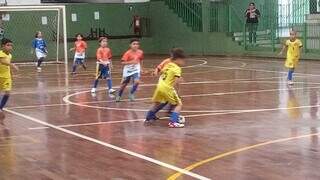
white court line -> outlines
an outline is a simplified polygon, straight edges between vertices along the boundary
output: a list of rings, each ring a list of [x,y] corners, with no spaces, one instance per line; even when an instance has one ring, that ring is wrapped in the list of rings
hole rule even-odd
[[[209,180],[209,178],[200,175],[189,171],[161,161],[152,158],[132,151],[113,145],[84,135],[76,132],[71,131],[67,129],[63,128],[57,126],[40,120],[12,110],[4,109],[6,111],[17,116],[27,119],[31,121],[54,129],[61,132],[80,138],[96,144],[102,145],[103,146],[123,153],[132,156],[136,157],[136,158],[144,160],[157,165],[182,173],[182,174],[190,176],[197,179],[204,180]]]
[[[192,97],[198,97],[219,96],[228,95],[245,94],[252,93],[271,92],[280,91],[308,89],[319,89],[320,87],[320,86],[315,86],[317,87],[309,87],[293,88],[287,89],[289,88],[277,89],[260,90],[252,91],[242,91],[219,93],[212,93],[200,94],[186,95],[180,96],[185,98]],[[119,111],[126,111],[145,112],[149,110],[143,109],[126,108],[106,107],[98,106],[85,104],[82,102],[79,103],[71,101],[70,98],[76,95],[83,94],[83,93],[87,93],[90,91],[82,91],[84,92],[79,92],[68,95],[63,98],[63,101],[68,104],[71,104],[76,106],[83,107],[98,109],[110,110]],[[183,110],[182,113],[199,113],[212,112],[212,110],[203,110],[199,111],[197,110],[193,111],[187,110]],[[150,100],[152,98],[141,98],[137,100],[141,100],[140,101],[146,100]],[[265,83],[279,83],[278,81],[276,82],[270,81],[272,82],[264,81],[262,82]],[[207,82],[194,82],[194,84],[209,83]],[[116,102],[114,101],[105,101],[108,102]],[[320,83],[314,83],[316,84],[320,84]],[[252,81],[248,81],[249,82],[254,82]],[[246,81],[244,81],[244,82],[248,82]]]
[[[283,110],[302,109],[309,108],[320,107],[320,103],[316,105],[303,106],[291,107],[276,108],[262,109],[240,110],[220,110],[221,112],[210,113],[200,114],[189,115],[183,116],[187,118],[200,117],[210,116],[229,115],[246,113],[256,113],[261,112],[276,111]],[[58,127],[65,127],[63,128],[70,127],[74,127],[89,126],[96,125],[115,124],[123,123],[138,122],[142,122],[146,119],[134,119],[130,120],[124,120],[116,121],[100,122],[86,123],[72,124],[62,125],[58,125]],[[46,126],[45,126],[41,126],[39,127],[27,128],[30,130],[39,130],[51,128]],[[165,118],[160,118],[163,119],[168,119],[168,117],[163,117]]]
[[[214,82],[218,83],[225,82],[242,81],[257,80],[274,79],[280,79],[284,77],[266,77],[268,78],[264,78],[248,79],[227,79],[225,80],[209,81],[213,83]],[[13,107],[8,108],[11,109],[17,109],[30,108],[43,107],[60,106],[64,105],[68,105],[70,104],[62,103],[58,103],[56,104],[38,105],[23,106]],[[98,101],[92,102],[93,101],[89,102],[83,102],[81,103],[88,104],[92,103],[107,102],[114,102],[112,101]],[[70,91],[82,91],[90,89],[91,88],[83,88],[79,89],[70,89]],[[150,86],[150,84],[141,84],[140,87]],[[107,90],[104,88],[99,88],[98,91]],[[29,92],[25,92],[23,93],[22,92],[17,94],[24,94],[25,94]],[[190,83],[200,83],[198,82],[187,82]],[[127,100],[122,100],[124,101],[122,102],[129,101],[128,98]],[[152,84],[152,86],[155,86],[157,84]],[[35,93],[33,90],[32,93]],[[12,93],[10,94],[14,94],[16,93]],[[145,98],[142,99],[145,100]],[[117,88],[119,87],[114,87]],[[135,99],[138,100],[140,99]]]

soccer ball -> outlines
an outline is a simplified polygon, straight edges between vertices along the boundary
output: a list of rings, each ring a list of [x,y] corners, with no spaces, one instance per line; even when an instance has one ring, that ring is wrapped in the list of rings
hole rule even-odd
[[[178,123],[179,122],[181,124],[185,124],[185,117],[184,116],[180,116],[179,119]]]

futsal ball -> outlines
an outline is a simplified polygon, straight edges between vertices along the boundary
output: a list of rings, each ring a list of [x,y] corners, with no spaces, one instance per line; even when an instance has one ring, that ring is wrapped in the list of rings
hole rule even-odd
[[[185,117],[184,116],[180,116],[179,119],[179,123],[181,124],[185,124]]]

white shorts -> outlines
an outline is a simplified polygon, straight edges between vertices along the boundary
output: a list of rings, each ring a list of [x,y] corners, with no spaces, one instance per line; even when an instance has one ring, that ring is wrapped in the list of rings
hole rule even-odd
[[[46,58],[47,56],[47,54],[39,51],[36,51],[36,56],[38,59],[42,58]]]

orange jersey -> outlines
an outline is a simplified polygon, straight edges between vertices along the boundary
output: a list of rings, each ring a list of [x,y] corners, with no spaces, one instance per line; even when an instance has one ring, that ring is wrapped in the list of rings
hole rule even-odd
[[[76,41],[75,44],[75,52],[78,53],[84,53],[87,48],[87,43],[85,41],[81,40],[82,41]]]
[[[157,68],[160,72],[168,63],[172,62],[171,58],[170,58],[163,60],[157,67]]]
[[[112,53],[110,48],[106,47],[102,48],[104,47],[100,47],[100,49],[99,47],[96,53],[96,57],[99,62],[99,60],[106,61],[110,61],[112,57]]]
[[[126,51],[122,58],[122,61],[128,61],[139,60],[139,63],[143,60],[144,56],[143,52],[144,51],[140,50],[135,51],[129,50],[127,51]]]

